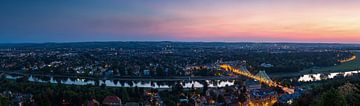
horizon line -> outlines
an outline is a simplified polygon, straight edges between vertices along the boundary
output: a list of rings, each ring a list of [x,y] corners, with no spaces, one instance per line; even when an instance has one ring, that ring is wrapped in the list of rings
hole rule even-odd
[[[57,44],[76,43],[101,43],[120,42],[169,42],[188,43],[275,43],[273,44],[277,43],[294,44],[296,43],[301,44],[351,44],[360,45],[360,42],[339,42],[310,42],[292,41],[193,41],[175,40],[101,40],[97,41],[58,41],[40,42],[0,42],[0,45],[7,44],[48,44],[52,43]]]

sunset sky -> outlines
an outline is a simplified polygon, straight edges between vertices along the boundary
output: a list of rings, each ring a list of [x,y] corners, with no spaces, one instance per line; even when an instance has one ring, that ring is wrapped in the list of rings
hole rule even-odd
[[[210,41],[251,42],[326,42],[349,43],[360,43],[360,0],[104,0],[16,0],[0,0],[0,43],[43,42],[111,41]]]

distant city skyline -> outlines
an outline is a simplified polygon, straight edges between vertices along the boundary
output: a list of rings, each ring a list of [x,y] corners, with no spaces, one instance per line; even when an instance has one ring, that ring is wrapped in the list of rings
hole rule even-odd
[[[75,1],[67,0],[58,1],[54,0],[45,0],[33,1],[19,0],[15,1],[11,0],[4,0],[0,2],[0,43],[33,43],[56,42],[128,41],[174,41],[197,42],[273,42],[322,43],[360,43],[360,1],[356,0],[303,0],[299,1],[279,0],[211,0],[112,0],[108,1],[92,0],[79,0]]]

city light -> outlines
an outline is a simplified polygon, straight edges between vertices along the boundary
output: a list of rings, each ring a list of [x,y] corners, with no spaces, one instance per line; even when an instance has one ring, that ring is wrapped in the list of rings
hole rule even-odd
[[[343,63],[355,60],[357,58],[354,54],[352,57],[344,59],[345,60],[339,60],[340,63]]]
[[[243,71],[238,69],[236,69],[231,66],[226,64],[222,64],[221,66],[220,64],[220,67],[226,70],[231,71],[236,74],[240,75],[253,79],[257,80],[271,87],[278,87],[282,88],[283,91],[289,94],[293,94],[294,93],[294,89],[289,88],[281,85],[278,83],[271,80],[266,79],[263,77],[261,77],[254,75],[247,71]]]

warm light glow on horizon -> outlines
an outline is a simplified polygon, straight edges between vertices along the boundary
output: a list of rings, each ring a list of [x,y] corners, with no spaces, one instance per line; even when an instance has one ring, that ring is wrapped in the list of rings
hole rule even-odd
[[[17,2],[13,2],[0,3],[0,12],[5,17],[0,17],[0,34],[1,42],[5,42],[14,40],[16,42],[29,41],[75,41],[120,40],[161,40],[184,41],[254,41],[277,42],[329,42],[352,43],[360,43],[360,37],[360,1],[354,0],[338,1],[340,0],[303,0],[299,1],[277,0],[261,0],[257,1],[229,0],[220,1],[216,0],[196,1],[177,0],[172,1],[156,0],[154,2],[144,1],[121,1],[103,2],[90,0],[88,3],[76,2],[48,2],[44,3],[30,2],[27,4]]]

